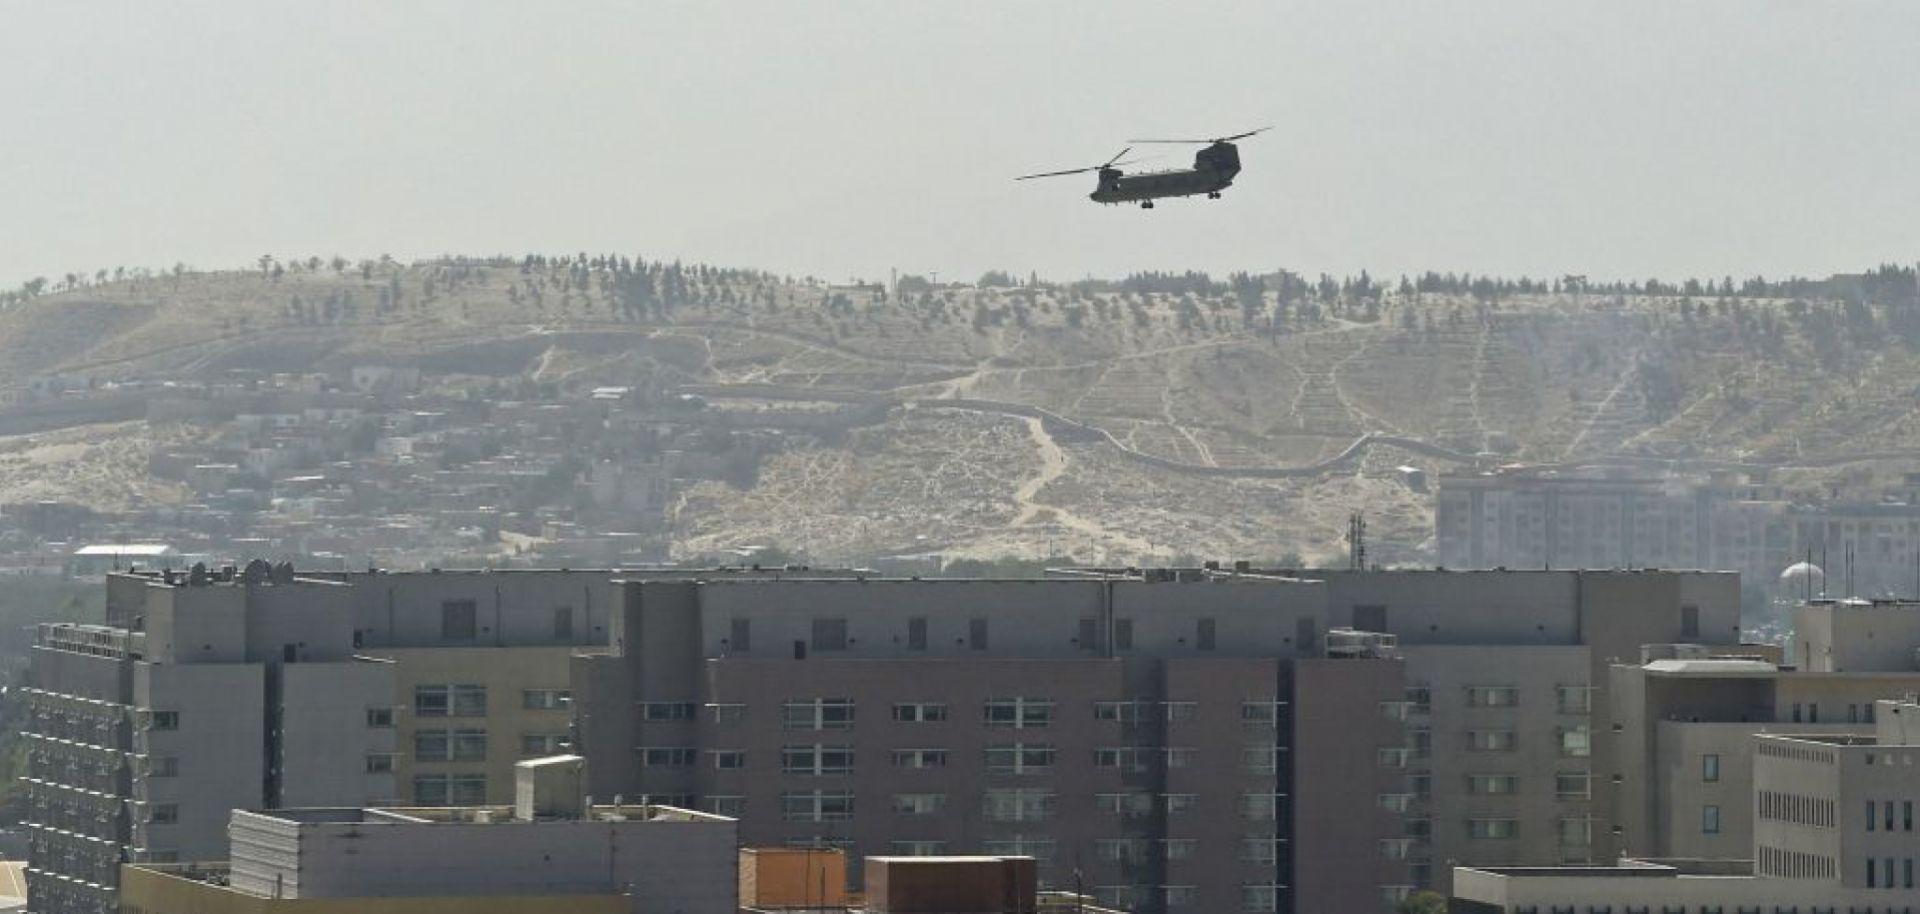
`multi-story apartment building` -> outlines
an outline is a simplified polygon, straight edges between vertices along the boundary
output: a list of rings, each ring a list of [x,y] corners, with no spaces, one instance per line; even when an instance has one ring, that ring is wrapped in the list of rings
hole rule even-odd
[[[1912,595],[1920,585],[1920,475],[1910,476],[1904,485],[1876,493],[1840,491],[1792,494],[1779,486],[1728,479],[1693,479],[1575,474],[1521,467],[1476,474],[1443,475],[1437,487],[1435,526],[1439,565],[1449,568],[1704,568],[1737,571],[1751,586],[1769,583],[1790,565],[1810,557],[1831,572],[1825,586],[1834,594]],[[1851,572],[1842,567],[1851,555]]]
[[[1749,840],[1734,859],[1625,858],[1612,866],[1551,868],[1469,867],[1455,871],[1453,910],[1470,914],[1537,914],[1549,911],[1661,911],[1670,914],[1725,914],[1730,911],[1819,912],[1844,910],[1858,914],[1904,914],[1920,906],[1914,873],[1920,846],[1912,812],[1920,795],[1913,767],[1920,756],[1920,705],[1907,700],[1874,702],[1874,731],[1861,735],[1789,732],[1748,735],[1753,776],[1744,801],[1754,815]]]
[[[293,578],[290,568],[270,569],[262,563],[235,574],[127,578],[114,584],[114,608],[138,624],[130,628],[69,624],[41,625],[33,652],[27,743],[28,894],[31,909],[46,914],[116,912],[119,866],[123,861],[167,861],[217,856],[223,849],[228,809],[379,801],[393,795],[392,664],[354,657],[346,586]]]
[[[1353,910],[1445,878],[1433,862],[1459,860],[1548,865],[1591,859],[1606,788],[1590,775],[1612,744],[1592,727],[1592,707],[1605,707],[1605,665],[1647,643],[1736,640],[1738,599],[1733,575],[1682,573],[1311,572],[1318,580],[1200,570],[1102,574],[1047,581],[926,581],[630,582],[609,652],[579,659],[574,681],[576,720],[597,792],[636,794],[741,815],[743,834],[757,843],[822,842],[903,852],[1032,852],[1055,883],[1076,872],[1112,903],[1149,909]],[[1335,629],[1388,633],[1399,639],[1393,660],[1344,661],[1326,655]],[[1364,861],[1359,872],[1338,873],[1337,861]],[[1314,677],[1351,677],[1338,688]]]

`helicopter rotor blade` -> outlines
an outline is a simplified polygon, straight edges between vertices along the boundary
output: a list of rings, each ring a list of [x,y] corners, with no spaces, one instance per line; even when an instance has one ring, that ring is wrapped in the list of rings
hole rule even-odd
[[[1019,176],[1014,180],[1024,180],[1056,176],[1063,176],[1083,173],[1097,170],[1103,166],[1092,166],[1083,168]]]
[[[1132,143],[1172,144],[1208,144],[1232,141],[1245,138],[1272,129],[1272,125],[1230,136],[1204,139],[1138,139],[1128,140]]]
[[[1127,153],[1131,151],[1131,146],[1125,148],[1108,160],[1102,167],[1112,167],[1122,159]]]

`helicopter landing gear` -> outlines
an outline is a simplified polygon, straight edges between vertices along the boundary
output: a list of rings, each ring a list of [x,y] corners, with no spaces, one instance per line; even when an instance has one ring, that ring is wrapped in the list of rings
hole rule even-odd
[[[1154,203],[1150,200],[1146,201],[1143,201],[1141,205],[1143,209],[1150,209],[1154,208]]]
[[[1207,199],[1221,199],[1221,193],[1217,191],[1207,193]]]

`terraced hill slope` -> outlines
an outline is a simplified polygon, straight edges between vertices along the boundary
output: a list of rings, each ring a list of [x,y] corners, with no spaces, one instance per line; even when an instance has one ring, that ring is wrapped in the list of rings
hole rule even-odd
[[[1781,465],[1807,479],[1895,470],[1920,449],[1918,303],[1905,297],[1852,298],[1633,290],[1605,294],[1552,283],[1469,294],[1333,284],[1171,281],[1014,287],[837,287],[758,273],[586,257],[427,262],[265,263],[260,271],[173,274],[67,285],[0,311],[0,377],[75,373],[106,379],[177,380],[218,376],[232,369],[318,371],[371,362],[415,364],[434,374],[700,392],[713,401],[877,400],[894,405],[886,422],[778,453],[748,491],[703,484],[683,493],[676,526],[685,552],[773,540],[830,560],[925,549],[977,555],[1039,553],[1118,561],[1173,555],[1334,557],[1348,511],[1366,510],[1380,559],[1419,561],[1430,523],[1429,496],[1409,491],[1386,470],[1407,463],[1438,470],[1474,462],[1631,463],[1652,468]]]

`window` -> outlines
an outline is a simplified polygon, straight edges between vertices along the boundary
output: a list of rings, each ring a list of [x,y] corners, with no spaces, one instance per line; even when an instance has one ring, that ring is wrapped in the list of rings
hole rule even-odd
[[[851,774],[854,762],[854,750],[849,746],[816,745],[783,746],[782,755],[782,772],[791,775],[832,776]]]
[[[786,792],[782,794],[783,818],[787,821],[805,821],[818,822],[851,820],[854,812],[854,794],[847,790],[813,790],[809,791]]]
[[[928,626],[926,617],[909,617],[908,622],[908,649],[914,651],[924,651],[928,649]]]
[[[414,779],[414,804],[422,806],[472,806],[484,804],[486,797],[486,776],[482,774],[435,774],[431,775],[417,775]]]
[[[706,706],[711,716],[712,722],[716,724],[734,724],[743,721],[746,713],[746,708],[744,704],[736,703],[713,703]]]
[[[1139,747],[1103,747],[1094,749],[1094,767],[1099,768],[1116,768],[1124,771],[1141,772],[1147,770],[1145,750]]]
[[[474,600],[452,600],[443,602],[441,607],[442,639],[449,641],[473,641],[477,636],[477,608]]]
[[[1148,840],[1143,838],[1101,838],[1095,840],[1096,858],[1104,862],[1128,864],[1143,864],[1147,858]]]
[[[1702,754],[1702,780],[1706,782],[1716,782],[1720,780],[1720,756],[1716,754]]]
[[[522,757],[539,757],[564,753],[570,748],[570,740],[566,734],[523,734],[521,738],[521,749],[520,753]]]
[[[449,691],[447,686],[417,686],[415,690],[414,711],[416,717],[440,717],[449,715],[450,705]]]
[[[1876,831],[1876,814],[1877,810],[1875,801],[1868,799],[1865,803],[1865,813],[1864,818],[1866,831],[1871,832]]]
[[[1555,787],[1557,800],[1585,800],[1591,798],[1591,775],[1586,772],[1561,772],[1556,774]]]
[[[485,716],[487,712],[487,690],[485,686],[477,685],[455,685],[450,687],[451,707],[450,716],[465,717]]]
[[[1519,779],[1516,775],[1506,774],[1469,774],[1467,778],[1467,792],[1471,795],[1509,795],[1519,792]]]
[[[1496,751],[1505,752],[1514,751],[1517,741],[1515,730],[1471,730],[1467,733],[1469,751],[1484,752]]]
[[[910,815],[938,815],[944,810],[946,795],[942,793],[904,793],[893,795],[891,805],[892,811],[897,814]]]
[[[984,618],[974,618],[969,620],[968,647],[972,650],[983,651],[988,649],[988,620]]]
[[[1681,638],[1697,638],[1699,634],[1699,607],[1694,605],[1682,605],[1681,610]]]
[[[992,774],[1042,774],[1049,772],[1054,762],[1055,751],[1052,746],[1044,744],[1016,743],[990,746],[985,749],[986,766]]]
[[[677,721],[692,720],[696,715],[698,706],[692,702],[645,702],[641,704],[642,719],[651,722]]]
[[[1212,618],[1199,618],[1196,624],[1196,646],[1199,651],[1212,651],[1216,649],[1216,637],[1217,629],[1216,620]]]
[[[939,840],[896,840],[889,843],[890,853],[896,856],[920,857],[929,856],[939,856],[945,854],[946,842]]]
[[[154,756],[149,759],[147,777],[152,778],[170,778],[178,776],[179,768],[179,759],[174,756]]]
[[[1097,806],[1102,812],[1124,818],[1143,818],[1151,815],[1153,811],[1153,795],[1145,793],[1104,793],[1096,795]]]
[[[451,734],[451,752],[453,761],[481,761],[487,757],[487,731],[483,729],[456,729]]]
[[[156,731],[175,731],[179,729],[180,719],[179,712],[171,710],[157,710],[151,712],[149,719],[149,729]]]
[[[1278,720],[1279,703],[1274,701],[1248,701],[1242,703],[1241,712],[1241,720],[1243,724],[1255,726],[1274,726]]]
[[[987,821],[1006,822],[1029,822],[1042,821],[1052,817],[1054,809],[1054,793],[1049,790],[1026,788],[988,789],[983,796],[982,815]]]
[[[1133,650],[1133,621],[1129,619],[1115,619],[1114,624],[1114,650]]]
[[[151,806],[151,812],[148,821],[155,824],[173,824],[178,822],[179,814],[178,805],[173,803],[156,803]]]
[[[1243,750],[1243,758],[1245,766],[1251,773],[1270,774],[1277,772],[1278,747],[1270,745],[1248,745]]]
[[[1254,821],[1271,821],[1276,819],[1280,795],[1271,793],[1245,793],[1241,799],[1241,814],[1243,818]]]
[[[1187,907],[1193,904],[1197,895],[1196,887],[1188,885],[1167,885],[1160,887],[1162,892],[1164,904],[1169,908]]]
[[[1170,701],[1162,703],[1165,717],[1168,722],[1183,722],[1193,720],[1197,714],[1197,703],[1189,701]]]
[[[1170,768],[1184,768],[1191,767],[1197,754],[1197,749],[1190,747],[1163,747],[1165,767]]]
[[[1431,797],[1431,774],[1426,772],[1410,773],[1406,781],[1408,790],[1416,799],[1426,799]]]
[[[1561,685],[1556,687],[1557,707],[1559,713],[1570,715],[1584,715],[1591,712],[1592,687],[1583,685]]]
[[[1914,806],[1913,801],[1902,801],[1902,807],[1903,831],[1909,832],[1913,831],[1913,824],[1914,818],[1913,814]]]
[[[1162,858],[1169,861],[1180,861],[1192,859],[1198,840],[1190,838],[1174,838],[1172,839],[1161,839]]]
[[[1242,885],[1241,910],[1248,912],[1273,912],[1277,910],[1278,887],[1272,885]]]
[[[574,637],[573,614],[572,607],[564,606],[553,609],[552,622],[553,637],[557,640],[570,640]]]
[[[1119,722],[1125,724],[1139,724],[1144,718],[1143,709],[1146,703],[1135,701],[1100,701],[1095,703],[1094,716],[1096,720]]]
[[[1472,818],[1467,820],[1468,839],[1481,840],[1507,840],[1517,837],[1518,823],[1514,818]]]
[[[984,723],[990,727],[1031,728],[1047,726],[1051,722],[1054,712],[1054,703],[1048,700],[1024,698],[988,700],[984,707]]]
[[[369,708],[366,712],[366,725],[370,728],[392,728],[394,725],[393,708]]]
[[[744,813],[744,797],[728,795],[711,795],[705,798],[704,809],[711,814],[736,818],[740,818]]]
[[[1431,710],[1431,688],[1425,684],[1409,685],[1406,690],[1406,700],[1411,706],[1411,713],[1419,715],[1429,714]]]
[[[935,722],[947,720],[947,707],[944,703],[924,702],[900,703],[894,705],[892,711],[893,720],[900,722]]]
[[[854,702],[850,699],[816,699],[809,701],[788,702],[783,706],[784,722],[787,729],[818,730],[851,728],[854,718]]]
[[[751,632],[750,619],[735,617],[730,620],[730,628],[727,648],[732,653],[748,653],[751,648]]]
[[[1167,816],[1181,815],[1192,811],[1197,802],[1197,795],[1189,793],[1170,793],[1161,795],[1161,799]]]
[[[1564,848],[1583,848],[1591,845],[1593,819],[1583,816],[1562,817],[1558,823],[1560,845]]]
[[[570,691],[565,689],[523,689],[523,708],[531,710],[556,710],[565,709],[570,703]],[[644,718],[651,720],[663,719],[643,713]],[[643,703],[643,712],[651,703]]]
[[[714,768],[718,770],[734,770],[746,768],[746,754],[744,750],[712,750],[711,755]]]
[[[1562,756],[1572,758],[1584,758],[1589,756],[1591,749],[1589,728],[1584,724],[1572,727],[1562,728],[1558,732],[1560,752]]]
[[[1485,708],[1505,708],[1518,706],[1518,689],[1510,686],[1470,686],[1466,688],[1467,703],[1468,707]]]
[[[373,753],[365,756],[365,771],[370,774],[377,774],[392,773],[394,765],[394,756],[389,753]]]
[[[451,761],[451,739],[448,730],[421,729],[414,732],[414,758],[419,761]]]
[[[947,766],[948,753],[946,749],[932,748],[928,749],[906,749],[892,750],[893,767],[913,769],[943,768]]]
[[[1274,865],[1278,859],[1278,838],[1259,836],[1241,838],[1240,859],[1244,862],[1262,865]]]
[[[1716,835],[1720,833],[1720,807],[1716,805],[1702,805],[1701,830],[1703,834]]]
[[[811,645],[814,651],[845,651],[848,645],[848,627],[846,618],[817,618],[812,620]]]
[[[642,747],[640,753],[642,766],[650,768],[691,768],[695,761],[695,749],[691,747]]]

